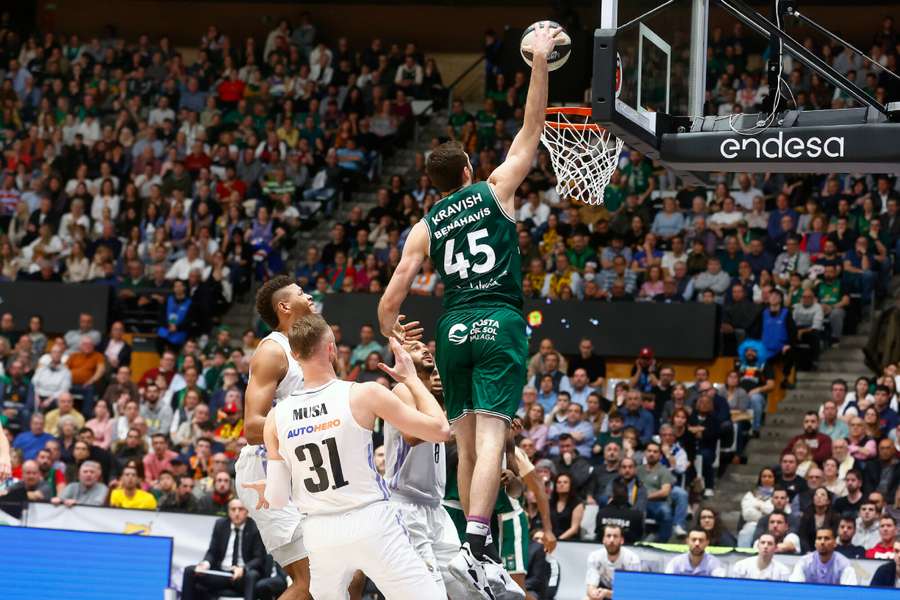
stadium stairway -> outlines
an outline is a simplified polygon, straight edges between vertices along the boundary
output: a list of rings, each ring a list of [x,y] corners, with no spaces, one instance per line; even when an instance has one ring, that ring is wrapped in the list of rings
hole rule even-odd
[[[409,176],[414,169],[416,153],[427,150],[433,137],[445,135],[447,123],[447,113],[445,109],[433,115],[428,121],[417,125],[418,130],[413,140],[405,148],[399,148],[382,164],[378,178],[374,181],[365,185],[353,195],[353,201],[345,204],[341,203],[331,217],[321,217],[315,227],[301,233],[298,243],[290,252],[287,262],[287,269],[289,273],[293,272],[298,261],[302,260],[308,247],[313,244],[321,249],[329,240],[330,232],[334,224],[346,221],[351,208],[358,205],[362,208],[364,214],[375,205],[377,188],[388,184],[392,175],[401,175],[408,186],[416,183]],[[222,323],[232,328],[234,337],[239,336],[245,329],[255,327],[256,321],[254,305],[255,288],[243,298],[238,298],[222,318]]]
[[[801,371],[797,373],[795,389],[789,390],[779,404],[776,412],[767,414],[760,437],[749,442],[746,449],[747,464],[729,465],[727,472],[717,481],[714,497],[706,499],[704,504],[711,505],[719,511],[729,531],[737,533],[741,519],[741,500],[747,491],[755,488],[760,468],[778,466],[782,451],[792,437],[802,432],[802,417],[808,411],[817,410],[822,403],[830,397],[830,386],[833,379],[844,378],[851,387],[858,376],[873,374],[864,363],[863,348],[867,342],[873,318],[868,318],[859,324],[856,333],[842,337],[839,347],[826,350],[820,357],[817,371]]]

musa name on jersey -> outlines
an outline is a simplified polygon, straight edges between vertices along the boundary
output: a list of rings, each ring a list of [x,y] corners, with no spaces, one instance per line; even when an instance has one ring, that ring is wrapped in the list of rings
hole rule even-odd
[[[350,391],[354,383],[335,379],[319,387],[296,392],[277,404],[274,410],[280,453],[290,467],[292,483],[291,494],[293,502],[305,513],[311,515],[333,514],[357,509],[373,503],[389,500],[388,486],[375,467],[371,430],[366,429],[357,423],[350,410]]]

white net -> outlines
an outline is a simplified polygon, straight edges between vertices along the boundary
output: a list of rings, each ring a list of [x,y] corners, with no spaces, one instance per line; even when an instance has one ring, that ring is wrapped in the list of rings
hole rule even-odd
[[[610,134],[607,130],[594,124],[588,109],[575,112],[548,112],[541,139],[550,154],[552,166],[557,179],[556,189],[561,199],[569,198],[593,205],[602,205],[604,190],[617,166],[619,156],[623,147],[623,141]]]

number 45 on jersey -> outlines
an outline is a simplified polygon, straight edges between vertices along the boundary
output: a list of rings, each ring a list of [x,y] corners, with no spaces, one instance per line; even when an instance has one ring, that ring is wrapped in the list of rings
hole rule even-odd
[[[470,267],[475,274],[489,273],[494,267],[496,259],[494,251],[489,245],[478,242],[489,235],[486,228],[470,232],[467,236],[467,253],[472,262],[478,255],[484,255],[485,259],[472,265],[466,257],[466,252],[454,252],[455,246],[455,239],[449,238],[446,243],[443,268],[446,275],[458,274],[461,279],[468,279]]]

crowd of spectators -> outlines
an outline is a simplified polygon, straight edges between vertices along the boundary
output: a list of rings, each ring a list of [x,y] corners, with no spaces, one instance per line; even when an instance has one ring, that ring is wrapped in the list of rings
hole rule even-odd
[[[3,151],[0,160],[0,281],[90,282],[114,288],[116,312],[131,329],[156,330],[163,344],[180,347],[187,338],[207,333],[233,300],[248,290],[252,279],[283,271],[301,231],[314,225],[319,212],[330,213],[379,172],[382,158],[410,136],[414,99],[442,100],[441,78],[432,59],[426,59],[414,43],[388,44],[377,38],[365,49],[352,48],[346,38],[323,40],[306,14],[293,29],[284,20],[264,39],[233,40],[210,25],[196,48],[177,51],[168,38],[124,40],[110,32],[97,38],[48,34],[24,38],[14,29],[0,29],[0,130]]]
[[[250,281],[284,269],[302,228],[318,210],[330,215],[339,201],[352,206],[347,221],[334,225],[327,245],[303,248],[295,276],[321,302],[329,293],[382,292],[410,229],[439,198],[423,170],[428,151],[418,154],[410,177],[393,176],[367,212],[352,197],[410,125],[412,98],[442,99],[440,74],[413,44],[385,46],[379,38],[358,53],[343,38],[330,45],[319,40],[307,17],[296,28],[280,22],[261,45],[250,37],[240,47],[210,26],[191,61],[161,40],[46,36],[21,40],[12,30],[0,33],[0,127],[4,135],[0,197],[0,279],[94,283],[113,286],[116,300],[110,331],[98,332],[88,314],[64,336],[46,332],[39,316],[18,324],[9,313],[0,316],[1,421],[13,437],[14,477],[3,493],[11,498],[226,515],[233,491],[233,462],[243,442],[242,398],[256,334],[212,326],[234,297],[250,289]],[[851,583],[841,556],[895,557],[900,501],[900,448],[896,365],[874,378],[833,382],[830,400],[803,418],[802,429],[744,499],[740,531],[731,532],[704,499],[714,495],[716,474],[762,427],[764,407],[777,378],[773,365],[813,367],[822,348],[839,342],[855,316],[886,292],[900,251],[897,182],[889,176],[722,175],[711,189],[682,186],[635,151],[625,153],[600,206],[571,205],[556,195],[549,157],[543,150],[517,196],[525,297],[593,301],[699,302],[722,305],[722,333],[736,366],[718,386],[701,367],[691,382],[676,382],[674,369],[656,360],[652,348],[642,350],[627,381],[607,381],[604,361],[584,339],[577,354],[562,356],[547,339],[531,359],[520,414],[525,429],[517,442],[536,465],[551,497],[552,530],[560,540],[597,540],[603,545],[588,571],[588,597],[609,598],[613,570],[634,564],[623,543],[684,538],[691,549],[668,567],[674,573],[721,575],[723,571],[706,546],[754,546],[760,555],[733,572],[814,581],[828,564],[829,583]],[[460,101],[450,105],[446,137],[463,142],[481,180],[500,163],[522,121],[527,76],[495,73],[483,107],[473,116]],[[763,73],[749,70],[740,27],[729,35],[714,29],[707,113],[726,114],[756,107],[765,91]],[[347,345],[335,324],[341,378],[378,382],[386,349],[366,325],[356,346]],[[160,365],[134,378],[124,332],[140,311],[151,314],[160,343]],[[791,68],[790,80],[797,104],[807,108],[846,107],[852,102],[807,71]],[[813,48],[843,72],[853,71],[878,97],[897,97],[895,83],[837,46]],[[875,39],[874,57],[894,69],[898,36],[889,18]],[[414,294],[442,296],[444,285],[428,263],[412,285]],[[777,553],[811,553],[789,574],[777,567]],[[538,532],[536,499],[526,494],[525,506]]]
[[[220,327],[202,348],[192,337],[178,351],[169,349],[162,352],[159,364],[134,377],[130,365],[131,346],[122,338],[123,323],[114,321],[105,335],[94,329],[91,315],[82,314],[78,326],[62,335],[47,335],[34,318],[23,333],[8,313],[3,315],[2,339],[15,342],[14,351],[4,358],[4,374],[0,377],[1,423],[12,438],[13,477],[2,491],[6,502],[27,499],[71,506],[77,504],[144,509],[174,510],[226,516],[228,503],[234,497],[233,464],[243,444],[243,391],[249,378],[249,357],[257,341],[252,330],[236,341],[227,327]]]

